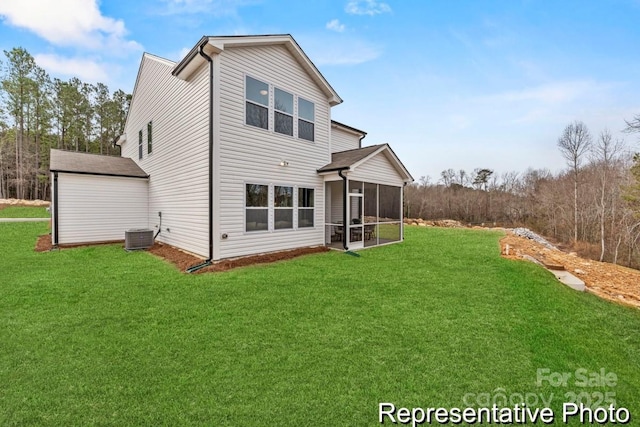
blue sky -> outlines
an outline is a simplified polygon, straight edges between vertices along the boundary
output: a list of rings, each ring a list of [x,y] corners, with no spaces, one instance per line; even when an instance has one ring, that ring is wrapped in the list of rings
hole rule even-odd
[[[573,120],[584,120],[595,138],[605,128],[634,147],[638,138],[621,133],[626,120],[640,113],[640,0],[591,0],[569,1],[533,0],[471,1],[457,0],[389,1],[161,0],[1,0],[0,5],[0,49],[6,50],[22,45],[53,76],[65,79],[75,75],[86,81],[107,83],[111,89],[132,90],[142,52],[146,51],[176,61],[204,35],[264,34],[290,33],[345,101],[333,109],[333,119],[369,132],[364,144],[390,143],[416,179],[426,174],[435,182],[443,169],[492,168],[498,173],[545,167],[557,172],[565,166],[555,144],[564,127]]]

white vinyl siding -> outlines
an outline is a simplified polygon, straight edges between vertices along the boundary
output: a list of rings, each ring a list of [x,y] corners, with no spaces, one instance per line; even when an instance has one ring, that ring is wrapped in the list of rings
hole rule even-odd
[[[133,137],[122,145],[122,156],[133,158],[149,176],[149,211],[148,222],[151,229],[160,224],[158,212],[162,212],[162,230],[156,240],[175,246],[204,257],[208,256],[208,73],[208,67],[204,66],[194,73],[187,82],[171,75],[175,63],[145,53],[142,61],[125,130],[126,134]],[[153,119],[153,154],[137,161],[137,131],[144,128]],[[245,99],[241,93],[241,102]]]
[[[331,127],[331,151],[335,153],[336,152],[351,150],[360,148],[360,137],[354,133],[335,127]]]
[[[124,240],[126,230],[137,228],[149,228],[148,198],[148,179],[104,176],[80,174],[58,173],[58,244],[64,244]]]
[[[398,172],[388,159],[384,153],[380,153],[356,167],[354,171],[348,174],[350,180],[356,180],[369,182],[373,183],[390,185],[395,186],[403,186],[404,182]]]
[[[316,173],[317,169],[330,162],[329,143],[330,119],[330,107],[326,97],[306,72],[284,46],[226,48],[220,55],[220,97],[219,158],[218,163],[220,182],[219,234],[228,234],[226,239],[215,236],[220,245],[220,258],[224,258],[324,244],[324,185],[323,178]],[[313,102],[315,106],[315,143],[254,127],[245,124],[245,78],[246,74],[277,88]],[[265,183],[271,186],[294,186],[294,198],[298,187],[313,188],[315,192],[314,227],[296,228],[297,213],[294,207],[294,228],[251,233],[245,231],[244,214],[244,187],[246,183]],[[274,209],[270,209],[269,224],[274,225]],[[272,116],[269,130],[274,129]],[[288,166],[280,166],[282,161],[288,162]]]

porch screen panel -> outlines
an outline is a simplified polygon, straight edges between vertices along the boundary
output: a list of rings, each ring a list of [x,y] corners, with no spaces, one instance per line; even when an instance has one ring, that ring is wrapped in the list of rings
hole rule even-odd
[[[394,242],[400,240],[401,227],[400,223],[382,223],[378,225],[378,231],[379,244]]]
[[[379,196],[380,200],[379,207],[379,222],[399,222],[401,219],[401,204],[400,206],[402,188],[398,187],[383,185],[379,185]]]
[[[379,221],[377,217],[378,213],[377,184],[365,183],[364,186],[364,223],[375,223]]]

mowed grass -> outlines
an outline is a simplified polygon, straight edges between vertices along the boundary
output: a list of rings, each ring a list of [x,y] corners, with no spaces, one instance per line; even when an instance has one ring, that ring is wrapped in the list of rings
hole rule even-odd
[[[0,218],[50,218],[50,213],[46,211],[46,207],[36,207],[28,206],[30,207],[14,206],[8,206],[0,210]]]
[[[407,227],[405,243],[366,250],[358,258],[335,251],[278,263],[213,274],[186,275],[146,252],[126,252],[118,245],[70,249],[47,253],[33,253],[36,236],[48,231],[43,223],[0,223],[0,425],[218,425],[225,426],[378,425],[378,403],[391,402],[400,407],[465,407],[481,398],[531,394],[550,399],[558,421],[566,393],[586,393],[596,401],[599,393],[614,393],[616,403],[640,418],[640,312],[573,291],[556,282],[549,273],[529,263],[500,259],[497,232]],[[618,377],[615,385],[580,387],[572,377],[566,386],[537,385],[537,368],[556,372],[612,372]]]

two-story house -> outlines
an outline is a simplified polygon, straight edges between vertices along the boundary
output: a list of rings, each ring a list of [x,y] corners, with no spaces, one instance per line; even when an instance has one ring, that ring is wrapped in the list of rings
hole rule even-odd
[[[413,178],[387,144],[361,147],[365,132],[331,120],[331,108],[343,101],[290,35],[247,36],[203,37],[179,64],[145,53],[141,62],[123,135],[116,142],[121,148],[121,158],[52,150],[51,169],[53,184],[53,243],[60,244],[123,239],[127,228],[155,228],[157,240],[198,255],[210,261],[253,254],[320,245],[352,249],[402,241],[402,187]]]

